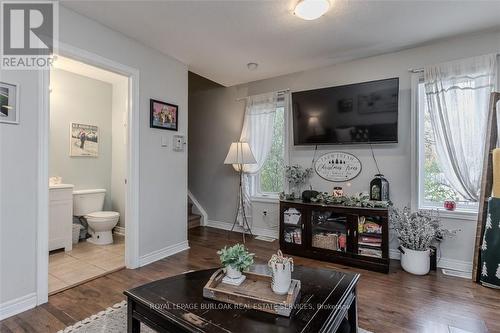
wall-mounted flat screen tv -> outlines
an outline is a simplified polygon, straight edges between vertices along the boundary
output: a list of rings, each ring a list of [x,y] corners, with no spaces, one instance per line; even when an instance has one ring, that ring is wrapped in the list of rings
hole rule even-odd
[[[387,143],[398,143],[398,110],[399,78],[387,79],[348,85],[296,92],[292,93],[293,125],[294,145],[327,145],[350,144]]]

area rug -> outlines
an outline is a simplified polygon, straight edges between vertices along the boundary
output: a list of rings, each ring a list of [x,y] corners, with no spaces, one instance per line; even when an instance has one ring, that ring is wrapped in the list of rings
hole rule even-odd
[[[63,330],[61,330],[57,333],[122,333],[127,331],[127,301],[122,301],[105,310],[100,312],[74,324],[74,325],[67,327]],[[146,326],[141,323],[141,332],[154,333],[155,331]],[[358,333],[373,333],[359,328]]]

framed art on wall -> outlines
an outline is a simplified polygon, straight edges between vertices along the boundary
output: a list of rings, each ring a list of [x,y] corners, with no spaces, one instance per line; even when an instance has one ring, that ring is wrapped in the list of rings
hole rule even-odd
[[[70,123],[70,156],[75,157],[98,157],[99,145],[99,135],[98,126],[91,125],[78,123]]]
[[[17,84],[13,84],[4,82],[0,82],[0,123],[19,124],[19,87]]]
[[[158,128],[160,129],[178,131],[178,106],[173,104],[168,103],[152,99],[150,99],[150,128]]]

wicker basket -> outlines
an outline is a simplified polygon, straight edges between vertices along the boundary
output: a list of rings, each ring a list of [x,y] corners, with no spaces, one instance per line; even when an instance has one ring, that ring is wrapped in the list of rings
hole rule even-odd
[[[320,233],[316,234],[314,234],[312,238],[312,246],[318,248],[322,248],[332,250],[337,250],[338,248],[338,236],[337,234],[329,233],[324,234]]]

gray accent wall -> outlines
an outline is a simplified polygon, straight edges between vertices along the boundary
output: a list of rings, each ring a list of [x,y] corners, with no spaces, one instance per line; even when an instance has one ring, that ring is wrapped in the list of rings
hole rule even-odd
[[[189,188],[207,212],[209,220],[219,223],[232,223],[236,206],[237,176],[230,166],[223,165],[223,161],[231,142],[237,140],[241,131],[244,108],[244,102],[237,102],[236,98],[285,89],[297,91],[396,77],[400,78],[399,121],[399,144],[374,145],[374,150],[381,170],[390,182],[391,198],[397,206],[411,205],[412,198],[411,187],[412,148],[411,123],[411,74],[407,69],[420,68],[427,64],[431,64],[479,55],[500,52],[500,32],[485,32],[450,39],[415,48],[373,57],[342,63],[328,67],[310,70],[227,88],[216,87],[198,92],[190,92],[189,98],[190,108],[190,119]],[[443,221],[448,228],[461,229],[456,238],[447,240],[441,245],[442,264],[470,270],[472,260],[476,222],[470,219],[456,218],[447,218]],[[337,150],[349,152],[355,155],[361,160],[363,167],[362,173],[355,179],[347,183],[334,183],[325,181],[315,174],[311,182],[316,190],[331,192],[334,186],[341,186],[349,193],[368,191],[369,183],[376,171],[369,148],[365,146],[321,146],[318,150],[318,156],[330,151]],[[277,204],[257,203],[253,209],[254,226],[276,231],[277,219]],[[310,167],[313,155],[313,147],[290,147],[290,163]],[[395,250],[397,242],[393,239],[391,248]],[[268,217],[264,218],[264,211],[268,212]]]
[[[49,176],[61,176],[64,183],[74,184],[74,190],[103,188],[107,190],[104,205],[104,210],[111,210],[111,194],[112,140],[112,85],[108,83],[62,70],[56,69],[51,71],[50,122]],[[69,138],[70,126],[71,122],[98,126],[99,134],[99,150],[98,157],[75,157],[69,155]]]
[[[190,72],[189,79],[190,92],[189,99],[190,117],[189,122],[189,155],[188,159],[189,189],[207,210],[209,219],[220,221],[233,221],[237,203],[238,175],[231,166],[225,165],[223,163],[231,143],[239,138],[240,133],[243,122],[242,102],[236,102],[237,88],[226,88]]]

